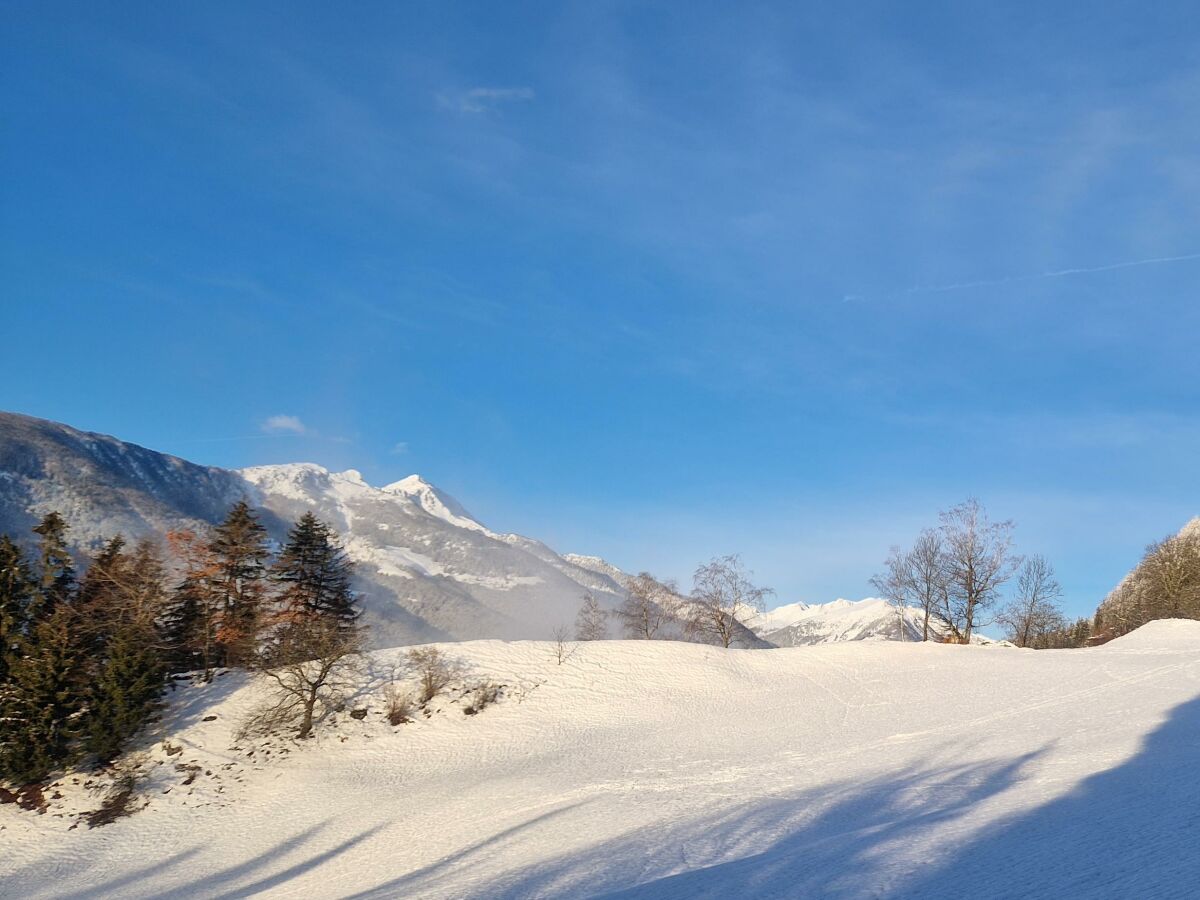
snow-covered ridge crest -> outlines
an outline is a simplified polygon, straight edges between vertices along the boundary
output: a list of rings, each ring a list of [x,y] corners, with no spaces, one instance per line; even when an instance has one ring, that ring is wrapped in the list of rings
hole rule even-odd
[[[760,615],[752,624],[757,635],[778,646],[795,646],[848,641],[877,640],[922,640],[924,627],[924,612],[918,607],[906,607],[902,618],[899,609],[883,598],[867,598],[856,601],[841,598],[822,604],[795,603],[776,608]],[[930,639],[940,640],[946,630],[945,624],[940,618],[930,617]],[[990,639],[980,637],[977,643],[991,643]]]
[[[429,514],[458,527],[479,531],[494,537],[492,532],[480,523],[455,499],[428,482],[419,475],[414,474],[385,486],[381,490],[386,493],[410,498]]]
[[[288,522],[309,511],[337,528],[348,554],[355,563],[374,645],[383,646],[427,640],[490,638],[523,639],[549,637],[555,628],[571,626],[584,593],[593,593],[604,607],[614,607],[624,596],[620,581],[573,564],[539,542],[519,535],[495,533],[477,521],[457,500],[416,474],[379,488],[369,485],[358,471],[333,472],[313,463],[253,467],[239,471],[260,505]]]

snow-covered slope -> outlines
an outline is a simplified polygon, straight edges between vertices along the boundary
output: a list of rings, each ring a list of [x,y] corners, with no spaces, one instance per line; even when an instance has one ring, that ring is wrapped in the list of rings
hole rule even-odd
[[[371,487],[356,470],[334,473],[312,463],[266,466],[236,472],[201,466],[109,437],[18,414],[0,413],[0,532],[31,539],[30,527],[45,513],[56,509],[68,519],[73,547],[82,554],[119,532],[127,537],[160,536],[172,528],[201,529],[220,520],[240,497],[247,496],[256,504],[273,539],[282,541],[292,520],[311,509],[340,532],[357,567],[357,582],[374,646],[479,638],[549,638],[556,627],[572,625],[585,592],[594,594],[603,606],[612,606],[623,597],[623,588],[607,574],[574,564],[535,539],[490,531],[444,492],[415,475],[381,488]]]
[[[922,640],[924,615],[921,609],[909,607],[904,610],[902,633],[900,611],[886,600],[878,598],[867,598],[859,601],[840,599],[826,603],[810,605],[799,603],[783,606],[763,614],[753,622],[754,630],[767,641],[777,646],[786,647],[845,641],[880,640]],[[930,622],[931,637],[941,637],[946,627],[940,619],[932,618]]]
[[[368,711],[361,722],[339,713],[308,743],[237,744],[232,731],[259,689],[230,673],[207,687],[179,688],[167,721],[170,756],[158,737],[146,754],[145,810],[91,831],[67,813],[99,802],[84,785],[67,777],[46,793],[63,795],[41,816],[0,804],[0,894],[24,898],[275,897],[444,898],[621,897],[1055,898],[1183,898],[1193,896],[1200,877],[1195,828],[1200,801],[1200,622],[1157,622],[1104,648],[1060,651],[869,641],[754,652],[661,642],[587,644],[560,666],[548,644],[481,642],[443,647],[469,667],[468,681],[491,679],[507,686],[499,703],[469,717],[457,692],[435,699],[429,716],[393,729],[383,721],[380,676],[399,660],[397,651],[379,651],[350,708]]]

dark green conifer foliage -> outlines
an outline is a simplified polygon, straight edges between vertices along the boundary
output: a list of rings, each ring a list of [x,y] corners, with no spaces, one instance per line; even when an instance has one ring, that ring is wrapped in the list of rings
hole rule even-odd
[[[63,603],[48,616],[36,623],[22,644],[22,655],[12,663],[9,680],[0,689],[0,779],[17,784],[43,781],[53,770],[73,761],[77,751],[77,740],[85,724],[88,673],[83,653],[77,640],[78,626],[71,604]]]
[[[75,590],[75,568],[66,543],[67,524],[57,512],[51,512],[32,530],[40,536],[38,552],[38,590],[30,614],[31,621],[36,622],[47,618],[61,605],[72,601]]]
[[[293,619],[298,616],[322,616],[336,623],[341,630],[352,630],[359,616],[351,586],[352,565],[333,530],[310,512],[304,514],[289,532],[287,543],[271,571],[273,579],[282,586],[281,604],[284,617]]]
[[[127,561],[124,537],[117,535],[108,541],[92,559],[80,581],[75,604],[78,614],[76,621],[82,646],[92,659],[97,659],[102,655],[111,618],[115,615],[114,607],[119,605],[122,586],[126,580]]]
[[[7,680],[11,662],[15,659],[20,644],[25,635],[31,606],[34,599],[37,583],[21,550],[6,534],[0,537],[0,685]]]
[[[92,562],[81,588],[80,614],[87,619],[84,629],[95,672],[90,689],[85,746],[103,763],[113,759],[156,709],[165,680],[163,642],[158,623],[165,601],[164,568],[154,543],[143,539],[130,553],[123,550],[123,541],[114,538]]]
[[[109,762],[119,754],[129,739],[136,734],[158,707],[164,684],[165,668],[154,641],[155,636],[137,622],[119,622],[108,636],[103,664],[92,686],[87,721],[86,748],[96,756],[99,762]]]
[[[221,620],[215,657],[216,665],[244,665],[252,659],[260,625],[261,604],[264,590],[265,562],[269,555],[266,531],[246,501],[242,500],[233,507],[224,522],[215,528],[208,548],[215,559],[215,571],[210,583],[217,596],[221,609]]]

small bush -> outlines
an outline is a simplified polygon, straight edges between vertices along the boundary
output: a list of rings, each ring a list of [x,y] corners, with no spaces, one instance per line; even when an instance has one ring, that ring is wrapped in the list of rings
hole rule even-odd
[[[408,654],[409,663],[417,670],[420,688],[419,703],[422,707],[441,691],[451,684],[459,674],[460,668],[458,663],[442,654],[436,647],[425,647],[412,650]]]
[[[480,712],[485,708],[498,700],[504,687],[494,682],[488,681],[477,686],[473,689],[471,702],[464,709],[464,715],[474,715]]]
[[[394,727],[411,721],[414,703],[411,691],[405,690],[395,683],[390,683],[384,689],[385,715],[389,723]]]

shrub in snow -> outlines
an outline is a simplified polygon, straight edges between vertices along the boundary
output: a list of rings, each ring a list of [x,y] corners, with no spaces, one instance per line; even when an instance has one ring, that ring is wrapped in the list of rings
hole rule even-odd
[[[420,687],[419,696],[419,704],[423,706],[455,680],[461,670],[461,665],[456,661],[446,656],[435,647],[422,647],[408,652],[408,661],[417,673]]]
[[[503,686],[491,681],[487,681],[476,686],[471,693],[471,701],[464,709],[464,715],[474,715],[498,700],[503,690]]]
[[[411,720],[414,704],[412,692],[404,689],[394,683],[390,683],[384,689],[385,715],[391,725],[396,726],[407,723]]]

